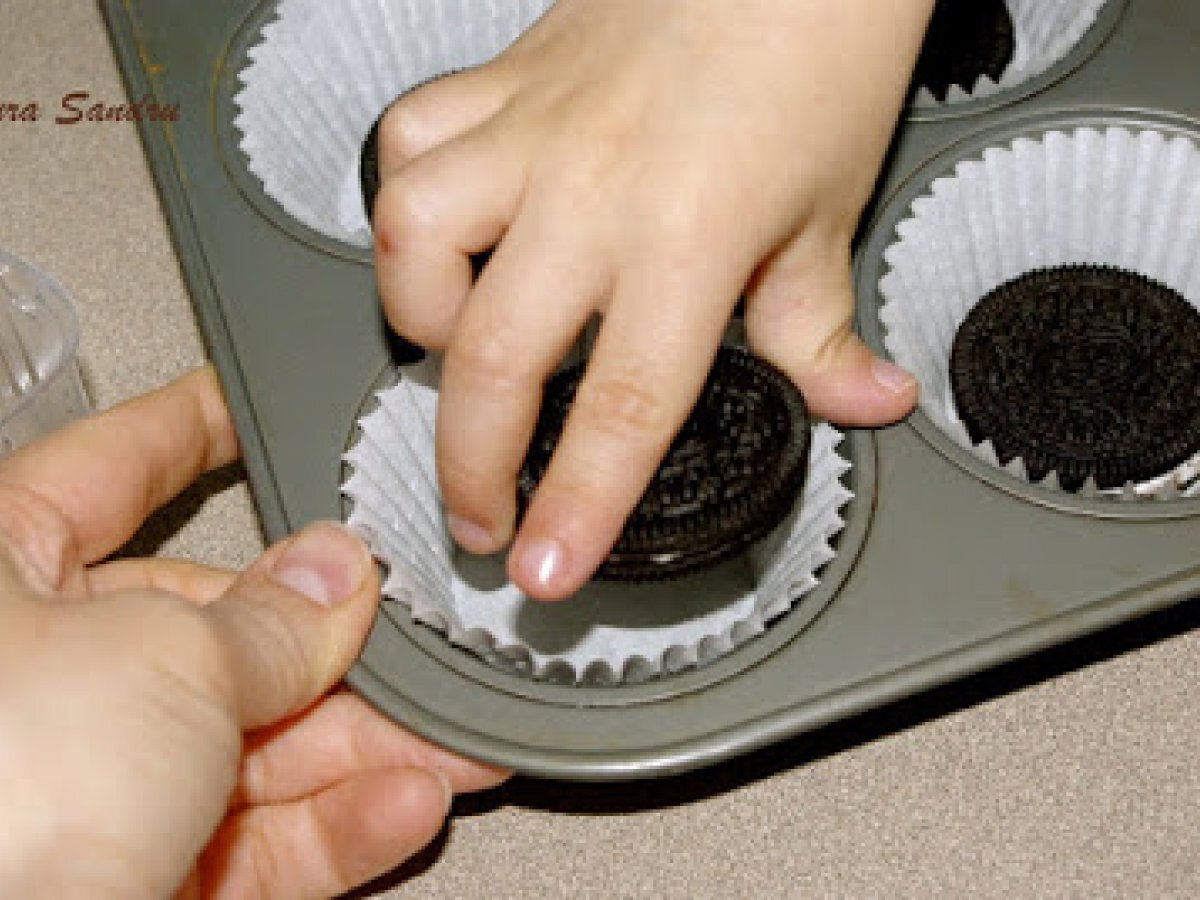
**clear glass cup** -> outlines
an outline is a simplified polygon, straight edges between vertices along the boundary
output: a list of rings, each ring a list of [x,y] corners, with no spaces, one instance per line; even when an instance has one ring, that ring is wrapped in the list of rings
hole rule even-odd
[[[88,412],[90,405],[80,375],[77,362],[80,328],[72,300],[60,284],[34,267],[0,249],[0,457]]]

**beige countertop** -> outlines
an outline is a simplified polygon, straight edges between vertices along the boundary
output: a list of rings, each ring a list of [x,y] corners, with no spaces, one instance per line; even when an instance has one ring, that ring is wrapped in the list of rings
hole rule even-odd
[[[378,890],[390,897],[697,897],[1002,895],[1183,897],[1200,895],[1200,769],[1200,714],[1193,690],[1200,677],[1200,613],[1194,603],[1113,637],[984,678],[728,765],[667,783],[587,787],[519,781],[491,795],[463,801],[441,843]],[[83,326],[82,362],[95,399],[102,407],[161,383],[203,360],[203,351],[136,133],[132,124],[57,125],[46,115],[37,123],[0,122],[0,245],[56,275],[78,300]],[[54,110],[65,93],[85,90],[98,99],[121,102],[123,93],[97,7],[89,0],[1,0],[0,5],[0,103],[36,101]],[[243,565],[263,546],[244,483],[234,476],[211,479],[158,520],[141,545],[222,565]]]

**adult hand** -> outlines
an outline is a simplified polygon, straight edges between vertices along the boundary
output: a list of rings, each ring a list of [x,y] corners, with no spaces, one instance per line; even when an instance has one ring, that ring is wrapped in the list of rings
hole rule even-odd
[[[340,893],[389,869],[430,841],[441,828],[453,793],[500,782],[504,773],[453,757],[395,728],[349,693],[328,693],[350,665],[372,621],[379,593],[374,567],[360,542],[334,524],[317,524],[274,547],[242,575],[164,559],[99,562],[128,539],[147,514],[189,484],[200,472],[236,458],[236,440],[212,371],[201,369],[166,388],[69,428],[0,462],[0,782],[4,840],[0,842],[0,895],[17,897],[159,897],[168,895],[317,897]]]
[[[915,380],[873,355],[851,332],[850,244],[895,125],[933,0],[745,0],[737,3],[678,0],[560,0],[526,35],[491,64],[431,83],[403,99],[385,116],[380,135],[381,190],[374,210],[377,274],[388,317],[398,331],[426,347],[445,350],[437,434],[438,471],[452,533],[465,549],[483,554],[500,550],[514,534],[515,479],[537,416],[542,385],[590,318],[599,312],[604,322],[559,448],[511,548],[508,574],[530,595],[545,599],[565,597],[582,585],[605,556],[697,397],[738,296],[746,294],[749,345],[796,380],[813,411],[847,425],[879,425],[902,417],[915,403]],[[472,285],[471,255],[497,246],[479,280]]]

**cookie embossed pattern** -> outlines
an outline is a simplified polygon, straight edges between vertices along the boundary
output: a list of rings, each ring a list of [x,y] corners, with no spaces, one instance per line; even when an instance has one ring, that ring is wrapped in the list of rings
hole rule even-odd
[[[1031,481],[1054,478],[1063,489],[1123,490],[1136,495],[1139,483],[1154,480],[1177,492],[1190,490],[1190,465],[1172,479],[1162,476],[1194,460],[1200,441],[1200,312],[1174,290],[1124,270],[1091,266],[1066,266],[1035,270],[1003,284],[978,301],[958,329],[951,352],[950,371],[955,406],[974,443],[990,440],[1001,463],[1020,457]]]

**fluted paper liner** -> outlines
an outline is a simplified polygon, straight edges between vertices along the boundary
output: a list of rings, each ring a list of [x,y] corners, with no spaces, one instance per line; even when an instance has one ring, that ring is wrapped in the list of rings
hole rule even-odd
[[[233,101],[240,111],[235,120],[250,170],[262,183],[264,189],[288,214],[323,235],[357,246],[370,246],[370,228],[360,195],[358,172],[361,145],[372,124],[398,95],[432,77],[484,63],[502,52],[554,2],[547,0],[279,0],[277,17],[262,28],[261,41],[248,51],[249,62],[238,76],[242,86]]]
[[[1101,10],[1109,0],[1006,0],[1014,29],[1014,56],[998,81],[982,74],[969,91],[953,84],[944,101],[938,101],[928,89],[920,88],[913,99],[914,108],[937,108],[945,104],[955,104],[998,94],[1039,76],[1068,55],[1094,26]],[[943,0],[943,2],[972,2],[972,0]]]
[[[434,468],[435,373],[430,363],[408,370],[397,385],[379,394],[377,407],[359,422],[359,438],[346,456],[350,474],[342,489],[351,502],[348,524],[362,535],[387,570],[383,595],[409,607],[415,619],[443,633],[450,642],[534,677],[562,682],[613,683],[640,681],[714,660],[760,633],[818,584],[819,570],[836,555],[831,542],[844,525],[840,512],[852,495],[840,480],[850,464],[835,451],[843,436],[826,424],[813,426],[809,474],[802,500],[778,529],[740,558],[679,580],[655,584],[593,583],[565,603],[548,604],[528,599],[506,579],[501,559],[476,559],[455,549],[446,528]]]
[[[956,331],[974,304],[999,285],[1035,269],[1074,264],[1107,265],[1133,271],[1171,287],[1200,309],[1200,151],[1192,140],[1155,131],[1116,128],[1051,131],[1040,138],[1020,138],[958,163],[951,174],[936,179],[896,227],[897,240],[883,251],[887,269],[879,284],[885,345],[895,360],[915,374],[921,384],[920,408],[953,440],[993,465],[1000,465],[990,441],[974,445],[956,411],[949,376],[949,358]],[[1200,455],[1152,480],[1099,493],[1090,479],[1080,493],[1126,499],[1200,496]],[[1002,467],[1017,478],[1026,478],[1025,465],[1018,457]],[[1058,490],[1057,477],[1052,472],[1042,484]]]

